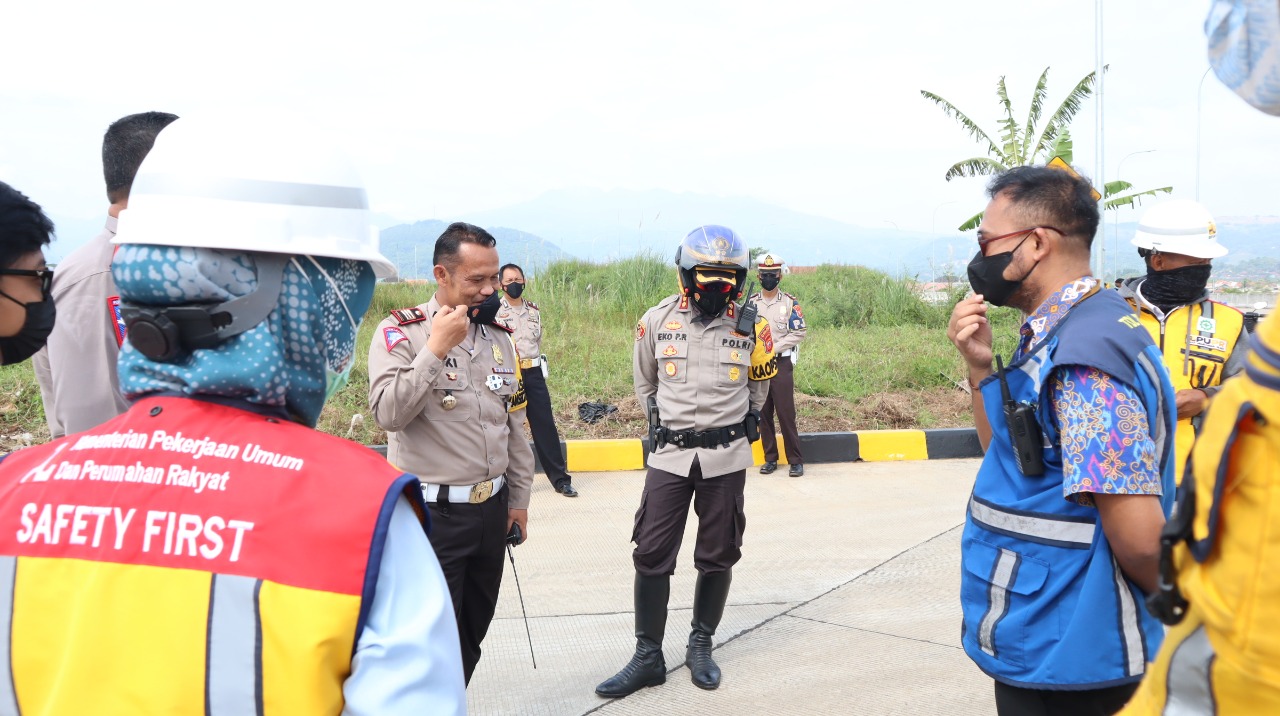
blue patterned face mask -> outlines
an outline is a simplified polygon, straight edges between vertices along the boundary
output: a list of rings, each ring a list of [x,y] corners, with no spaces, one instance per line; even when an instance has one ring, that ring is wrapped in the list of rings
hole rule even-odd
[[[123,347],[119,363],[120,389],[130,399],[158,393],[217,396],[285,410],[293,420],[314,427],[327,397],[341,385],[353,365],[358,320],[371,304],[376,278],[367,262],[329,258],[298,257],[286,265],[276,308],[261,323],[209,349],[199,349],[172,363],[150,361],[128,343]],[[113,273],[123,302],[155,307],[221,303],[250,293],[258,288],[255,255],[240,251],[122,244],[113,261]]]

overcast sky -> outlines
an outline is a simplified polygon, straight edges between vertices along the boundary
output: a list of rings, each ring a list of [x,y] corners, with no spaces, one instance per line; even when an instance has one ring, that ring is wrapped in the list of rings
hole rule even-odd
[[[406,219],[451,218],[528,199],[553,188],[647,188],[747,196],[856,224],[947,233],[980,204],[983,180],[942,181],[946,167],[981,150],[918,91],[926,88],[948,98],[994,133],[998,112],[994,85],[1004,74],[1021,120],[1039,72],[1052,66],[1046,116],[1094,65],[1094,4],[1078,0],[920,1],[911,3],[662,1],[530,2],[175,2],[42,0],[9,4],[0,49],[0,178],[29,194],[57,219],[92,220],[105,211],[100,162],[101,134],[113,119],[138,111],[270,113],[284,108],[340,135],[364,176],[374,209]],[[1123,177],[1143,188],[1173,183],[1178,197],[1196,194],[1197,87],[1207,66],[1203,22],[1209,3],[1106,0],[1106,179],[1125,161]],[[1278,214],[1275,158],[1280,157],[1280,121],[1252,110],[1210,76],[1203,87],[1200,198],[1218,216]],[[1094,175],[1094,105],[1089,102],[1074,123],[1077,166]]]

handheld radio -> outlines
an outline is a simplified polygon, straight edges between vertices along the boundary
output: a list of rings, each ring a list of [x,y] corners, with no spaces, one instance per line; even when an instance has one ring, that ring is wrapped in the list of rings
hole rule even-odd
[[[1035,477],[1044,475],[1043,447],[1041,430],[1036,419],[1034,405],[1013,401],[1006,378],[1002,359],[997,354],[995,358],[997,366],[997,376],[1001,388],[1003,408],[1010,440],[1018,468],[1024,476]]]

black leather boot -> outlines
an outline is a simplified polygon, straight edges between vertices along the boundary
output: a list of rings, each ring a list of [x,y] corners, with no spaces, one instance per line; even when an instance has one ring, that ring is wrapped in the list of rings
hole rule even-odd
[[[644,687],[660,685],[665,682],[666,668],[661,646],[665,629],[670,586],[670,576],[644,576],[637,574],[634,585],[636,650],[630,661],[619,672],[596,687],[595,692],[601,697],[614,698],[626,696]]]
[[[693,607],[692,628],[686,654],[686,665],[690,668],[692,682],[701,689],[714,690],[720,685],[721,671],[712,657],[712,638],[721,619],[732,579],[731,569],[722,572],[699,574],[696,585]]]

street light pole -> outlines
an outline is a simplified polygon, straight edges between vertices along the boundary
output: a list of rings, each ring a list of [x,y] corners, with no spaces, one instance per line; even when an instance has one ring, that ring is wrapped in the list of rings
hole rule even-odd
[[[1113,220],[1113,249],[1112,254],[1113,274],[1112,279],[1114,281],[1118,273],[1118,214],[1119,210],[1117,206]],[[1138,154],[1153,153],[1155,149],[1140,150],[1126,154],[1119,162],[1116,174],[1115,179],[1121,181],[1123,180],[1122,168],[1125,161],[1129,158]],[[1105,205],[1105,196],[1104,198],[1104,207]]]
[[[932,262],[934,258],[934,246],[937,240],[936,227],[936,219],[939,209],[950,204],[958,203],[958,199],[938,204],[933,211],[931,225],[930,239],[931,243],[930,252]],[[935,264],[934,269],[934,280],[937,281],[937,267]]]
[[[1197,93],[1196,143],[1196,161],[1195,176],[1196,180],[1195,199],[1199,202],[1200,196],[1201,142],[1202,92],[1205,80],[1210,73],[1212,68],[1206,69],[1199,82]]]

